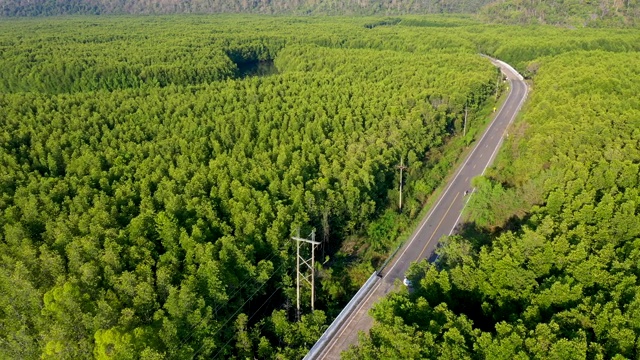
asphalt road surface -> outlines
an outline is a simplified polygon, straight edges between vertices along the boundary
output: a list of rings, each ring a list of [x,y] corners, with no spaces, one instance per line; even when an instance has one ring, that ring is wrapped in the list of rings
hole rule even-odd
[[[493,64],[499,67],[510,83],[510,92],[505,102],[480,139],[451,179],[435,204],[428,213],[410,239],[382,273],[382,277],[363,298],[361,302],[345,321],[343,325],[316,358],[321,359],[339,359],[342,351],[357,343],[358,331],[368,331],[373,324],[373,320],[367,313],[375,302],[394,289],[395,279],[402,279],[410,264],[431,256],[440,238],[453,233],[460,220],[461,212],[472,193],[470,182],[472,178],[481,175],[492,162],[506,134],[508,126],[516,116],[527,95],[527,86],[520,75],[508,65],[498,60],[492,60]],[[470,192],[465,196],[465,191]]]

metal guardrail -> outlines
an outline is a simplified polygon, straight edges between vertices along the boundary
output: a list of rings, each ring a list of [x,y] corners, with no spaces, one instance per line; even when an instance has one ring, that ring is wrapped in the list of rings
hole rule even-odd
[[[394,258],[397,253],[402,247],[405,243],[405,241],[402,241],[392,253],[387,258],[383,264],[382,264],[377,272],[377,274],[382,274],[383,271],[391,260]]]
[[[370,277],[358,291],[330,325],[303,359],[306,360],[316,359],[321,352],[323,351],[329,340],[331,340],[337,331],[341,327],[343,323],[353,311],[355,307],[359,304],[363,297],[368,293],[371,288],[380,278],[377,271],[374,271]]]
[[[510,65],[506,63],[503,61],[493,58],[489,57],[489,58],[503,66],[509,69],[511,72],[515,74],[517,78],[521,81],[525,81],[524,80],[523,76]]]

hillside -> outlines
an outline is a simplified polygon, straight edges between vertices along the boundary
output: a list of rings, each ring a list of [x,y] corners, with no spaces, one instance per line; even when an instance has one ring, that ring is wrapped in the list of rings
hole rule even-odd
[[[82,14],[89,15],[130,14],[165,14],[188,13],[201,14],[224,13],[282,14],[295,15],[396,15],[454,13],[475,14],[484,21],[493,23],[516,24],[548,24],[566,26],[610,26],[621,27],[637,25],[640,17],[640,8],[635,0],[591,1],[571,0],[558,2],[511,0],[350,0],[343,1],[333,0],[275,0],[271,1],[257,0],[234,1],[228,0],[150,0],[146,1],[126,0],[75,0],[61,1],[39,0],[0,0],[0,17],[20,17]]]
[[[75,14],[159,14],[182,13],[250,13],[269,14],[332,15],[415,14],[440,13],[473,13],[491,1],[487,0],[350,0],[341,1],[335,0],[275,0],[271,1],[261,0],[245,0],[241,1],[221,0],[151,0],[147,1],[127,0],[72,0],[60,1],[38,0],[0,0],[0,16],[29,16]]]
[[[531,1],[513,0],[495,1],[480,9],[480,17],[486,21],[513,24],[542,24],[584,26],[626,26],[637,25],[640,17],[640,7],[637,1],[621,0],[593,0],[589,1],[577,0],[556,1],[552,2],[537,0]]]

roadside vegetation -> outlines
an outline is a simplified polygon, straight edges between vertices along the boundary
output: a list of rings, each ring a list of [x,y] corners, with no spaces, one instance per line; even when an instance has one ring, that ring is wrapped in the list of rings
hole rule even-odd
[[[492,53],[515,65],[532,79],[532,92],[522,116],[511,129],[494,167],[485,176],[473,180],[477,190],[468,204],[467,221],[460,234],[443,240],[436,264],[423,263],[413,265],[408,274],[414,290],[393,293],[379,303],[371,312],[376,322],[369,334],[363,334],[359,346],[344,354],[346,359],[486,358],[505,359],[547,358],[560,359],[637,358],[640,353],[640,205],[640,103],[635,95],[639,92],[640,62],[630,34],[613,30],[577,31],[574,37],[542,37],[536,44],[518,28],[496,39]],[[537,33],[564,34],[566,30],[551,28],[536,28]],[[609,32],[611,42],[593,40]]]

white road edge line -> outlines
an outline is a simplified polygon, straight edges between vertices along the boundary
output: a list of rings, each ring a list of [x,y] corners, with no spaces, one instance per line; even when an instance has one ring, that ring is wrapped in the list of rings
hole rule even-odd
[[[451,230],[448,235],[449,236],[451,236],[453,234],[454,230],[458,224],[462,215],[463,211],[466,207],[471,198],[471,196],[475,193],[476,189],[477,188],[473,188],[471,192],[468,195],[468,197],[463,206],[458,217],[454,223],[454,224]]]
[[[513,121],[518,113],[527,96],[528,91],[528,87],[525,83],[525,94],[522,98],[515,110],[508,123],[507,126],[503,132],[497,145],[490,157],[485,167],[482,172],[481,176],[483,176],[488,168],[492,163],[493,159],[497,152],[501,147],[504,140],[504,136],[507,132],[509,130],[509,126]]]
[[[440,196],[435,205],[431,208],[418,229],[414,234],[409,243],[405,244],[405,248],[387,272],[391,273],[398,263],[398,260],[402,258],[406,252],[411,246],[444,198],[445,198],[451,188],[475,152],[481,145],[496,123],[502,112],[507,107],[503,105],[498,112],[476,145],[466,158],[464,163],[456,170],[456,173],[445,190]],[[321,352],[320,357],[325,358],[327,350],[333,348],[333,346],[352,322],[355,318],[351,318],[347,324],[338,335],[327,344]],[[363,306],[368,302],[383,281],[379,281],[371,290],[365,301],[361,302],[353,313],[361,311]],[[477,188],[473,188],[462,209],[449,235],[451,235],[462,215],[462,211],[465,208],[471,197],[475,192]],[[525,96],[522,98],[508,124],[512,122],[527,96],[528,92],[528,87],[525,83]],[[509,65],[499,60],[495,60],[505,67],[511,72],[521,81],[523,80],[522,76]],[[497,150],[501,146],[506,129],[496,147],[482,173],[483,176]],[[514,86],[511,84],[506,102],[510,99],[514,92]],[[511,78],[508,82],[512,83]]]
[[[475,193],[476,189],[475,186],[470,193],[463,207],[450,232],[448,233],[450,237],[453,233],[455,228],[458,224],[463,213],[463,211],[466,207],[472,196]],[[505,129],[499,142],[496,148],[490,158],[482,173],[484,176],[485,171],[491,164],[494,156],[496,152],[501,146],[505,135],[508,129]],[[521,106],[526,98],[528,88],[525,84],[525,95],[518,105],[514,114],[511,118],[508,124],[511,124],[514,119],[516,114],[518,113]]]
[[[492,128],[497,121],[506,106],[502,106],[489,126],[488,126],[483,135],[466,159],[464,163],[458,168],[456,174],[440,197],[436,204],[431,208],[427,217],[423,221],[421,225],[407,245],[406,244],[404,250],[397,259],[401,259],[417,237],[443,199],[445,198],[448,192],[457,179],[460,174],[475,152],[480,147],[486,136],[490,133]],[[511,97],[514,91],[511,85],[509,89],[509,94],[505,103],[507,103],[509,98]],[[397,264],[396,260],[387,272],[391,273]],[[518,75],[519,75],[512,67],[508,66],[509,70]]]

